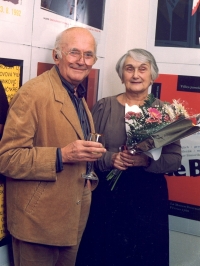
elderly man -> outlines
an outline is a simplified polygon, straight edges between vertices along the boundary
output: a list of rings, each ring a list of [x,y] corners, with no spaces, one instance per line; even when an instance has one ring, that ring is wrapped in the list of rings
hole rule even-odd
[[[101,144],[85,140],[89,132],[95,131],[92,118],[86,103],[83,97],[85,90],[81,83],[88,75],[93,65],[96,61],[96,46],[94,38],[90,32],[84,28],[74,27],[66,30],[57,37],[53,54],[55,66],[50,70],[24,84],[12,100],[6,123],[2,140],[0,144],[0,172],[7,176],[7,216],[8,227],[13,239],[13,251],[15,266],[21,265],[26,266],[70,266],[74,265],[78,248],[88,217],[91,200],[91,192],[90,187],[96,184],[87,185],[81,175],[85,173],[87,163],[99,159],[105,151]]]

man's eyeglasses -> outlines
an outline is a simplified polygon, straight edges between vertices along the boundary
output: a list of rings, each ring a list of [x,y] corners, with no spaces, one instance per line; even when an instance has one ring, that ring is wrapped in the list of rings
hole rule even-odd
[[[67,52],[61,51],[67,58],[70,63],[75,63],[73,62],[80,60],[83,56],[83,58],[85,62],[85,64],[89,65],[93,65],[97,60],[97,59],[96,55],[92,52],[88,51],[89,52],[83,52],[79,50],[72,50],[74,49],[71,50]]]

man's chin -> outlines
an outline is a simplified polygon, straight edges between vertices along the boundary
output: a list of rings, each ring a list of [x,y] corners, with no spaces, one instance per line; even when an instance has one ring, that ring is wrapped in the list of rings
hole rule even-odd
[[[73,79],[78,80],[82,80],[86,78],[89,74],[89,72],[87,71],[81,71],[77,72],[74,72],[72,76]]]
[[[71,82],[70,83],[74,85],[78,85],[88,76],[86,75],[79,77],[71,77]]]

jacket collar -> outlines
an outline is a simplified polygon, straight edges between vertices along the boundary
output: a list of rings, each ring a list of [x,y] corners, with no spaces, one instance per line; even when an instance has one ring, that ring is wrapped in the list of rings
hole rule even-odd
[[[55,64],[55,68],[65,88],[71,92],[73,95],[75,92],[75,90],[76,86],[68,82],[60,73],[59,69]],[[86,90],[82,84],[80,84],[77,86],[77,90],[76,91],[79,98],[83,98],[86,92]]]

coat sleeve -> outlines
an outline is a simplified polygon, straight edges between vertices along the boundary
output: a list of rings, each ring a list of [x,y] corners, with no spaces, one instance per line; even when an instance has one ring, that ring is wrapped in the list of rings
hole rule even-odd
[[[57,147],[41,147],[35,145],[34,139],[38,129],[38,116],[36,110],[37,101],[34,100],[33,94],[31,94],[31,87],[24,91],[21,87],[18,94],[16,94],[12,101],[4,130],[3,138],[0,142],[0,172],[6,176],[16,179],[50,181],[54,181],[57,179],[55,165],[56,159],[56,153]]]
[[[106,126],[107,121],[111,110],[111,97],[106,97],[108,98],[103,98],[97,102],[94,106],[92,110],[92,114],[94,122],[96,132],[101,133],[99,134],[104,134],[104,133]],[[99,159],[95,162],[95,166],[101,171],[110,171],[112,168],[112,163],[111,159],[114,152],[109,151],[107,150],[105,154]]]
[[[161,155],[159,159],[155,161],[152,159],[150,159],[150,166],[146,168],[146,171],[150,172],[159,173],[168,173],[173,172],[178,170],[178,169],[181,165],[182,156],[181,153],[181,148],[180,141],[176,141],[176,142],[170,144],[163,147]]]

